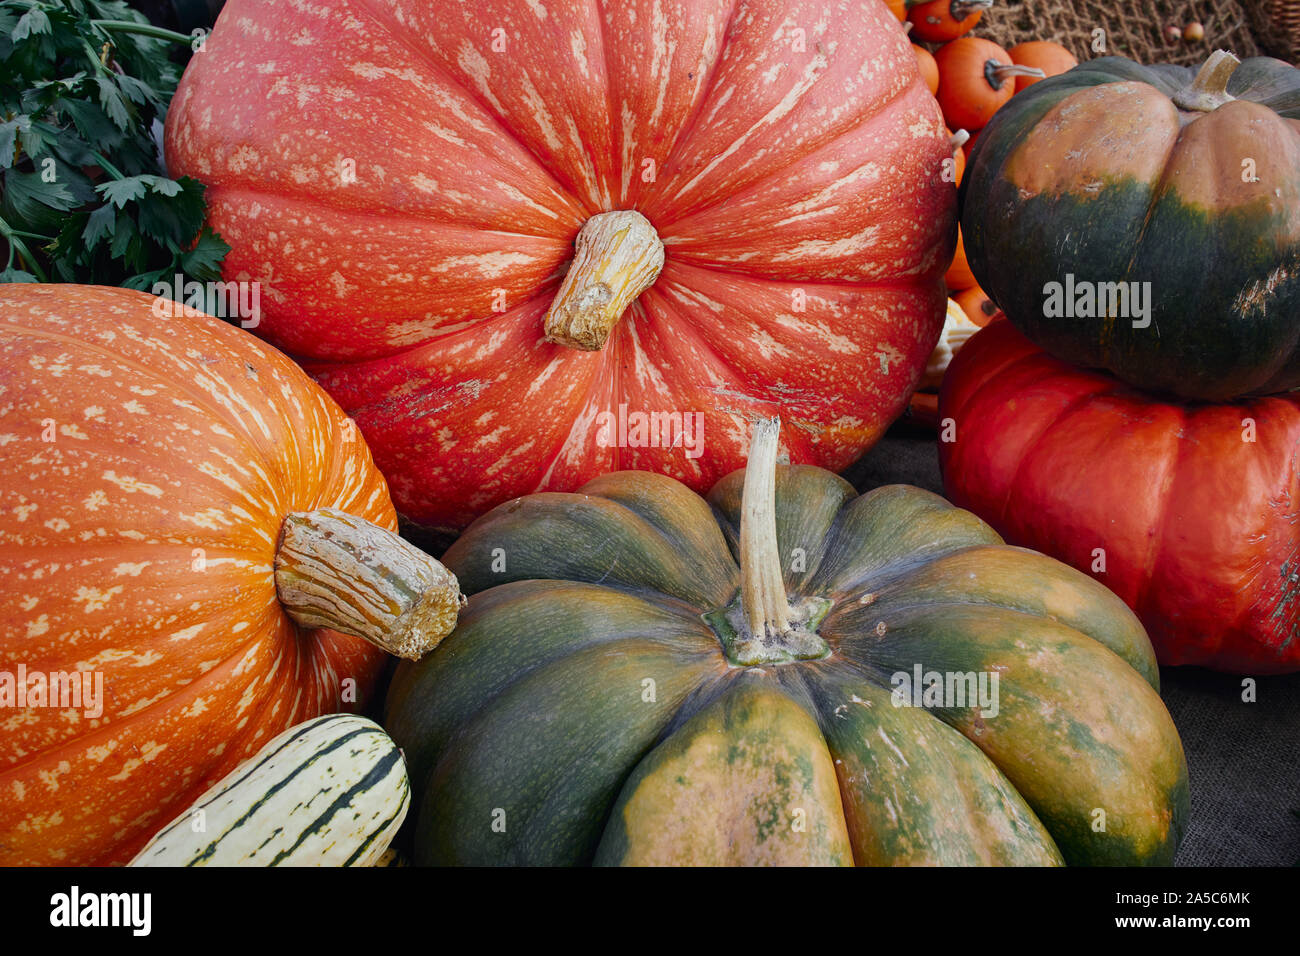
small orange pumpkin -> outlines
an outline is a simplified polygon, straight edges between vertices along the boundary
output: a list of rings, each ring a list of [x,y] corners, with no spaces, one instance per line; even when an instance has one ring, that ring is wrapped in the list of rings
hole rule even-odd
[[[1013,96],[1016,89],[1014,79],[1023,76],[1044,78],[1046,74],[1041,69],[1013,64],[1005,50],[992,41],[975,37],[962,37],[942,46],[935,55],[940,74],[940,84],[937,98],[948,126],[975,131],[985,126],[997,110]]]
[[[997,306],[977,284],[957,293],[953,297],[974,324],[980,327],[988,325],[997,315],[999,311]]]
[[[913,44],[913,51],[916,56],[921,75],[932,95],[937,94],[940,80],[938,66],[933,55],[923,47]]]
[[[1041,69],[1047,77],[1063,74],[1078,65],[1078,60],[1068,49],[1061,45],[1050,41],[1028,41],[1009,48],[1007,52],[1013,64]],[[1019,92],[1040,81],[1040,77],[1030,76],[1017,76],[1015,82],[1015,90]]]
[[[943,43],[965,35],[979,22],[984,11],[993,5],[992,0],[931,0],[911,5],[906,16],[913,25],[911,35],[915,38],[926,42]]]
[[[950,293],[971,288],[977,284],[966,257],[962,234],[959,227],[954,258],[945,275],[945,282]]]

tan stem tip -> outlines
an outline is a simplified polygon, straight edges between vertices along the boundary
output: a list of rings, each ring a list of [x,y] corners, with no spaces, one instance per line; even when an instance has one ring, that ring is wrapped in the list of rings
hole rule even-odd
[[[364,639],[398,657],[416,660],[437,646],[454,627],[464,599],[454,575],[439,562],[384,528],[335,508],[291,513],[285,517],[275,558],[275,581],[280,602],[291,619],[305,628],[328,628]]]
[[[545,335],[548,341],[587,351],[596,351],[603,348],[613,328],[627,307],[655,281],[664,263],[664,246],[653,226],[642,214],[632,210],[621,210],[595,215],[585,223],[575,239],[574,258],[544,320]]]
[[[1191,84],[1176,92],[1171,99],[1180,110],[1199,112],[1211,112],[1236,98],[1227,93],[1227,84],[1241,61],[1229,51],[1216,50],[1206,61]]]

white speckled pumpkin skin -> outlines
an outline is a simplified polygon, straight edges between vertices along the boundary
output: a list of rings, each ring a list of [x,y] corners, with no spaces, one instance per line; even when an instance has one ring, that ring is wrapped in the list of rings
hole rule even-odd
[[[454,531],[502,500],[538,490],[570,491],[598,474],[619,469],[659,470],[701,491],[744,462],[747,420],[780,413],[791,461],[842,469],[869,447],[904,407],[937,337],[944,311],[943,273],[952,252],[955,190],[941,175],[949,138],[904,34],[885,6],[861,0],[688,0],[553,0],[261,2],[230,0],[202,54],[193,58],[167,120],[168,166],[207,183],[212,224],[232,246],[225,277],[261,281],[264,319],[257,332],[297,356],[361,425],[402,513],[423,524]],[[603,351],[583,352],[545,341],[541,326],[582,224],[596,213],[635,208],[651,221],[667,250],[663,272],[621,317]],[[624,413],[700,413],[705,437],[699,455],[681,447],[600,441],[601,412],[617,416]]]
[[[271,563],[285,513],[333,506],[394,530],[397,522],[382,478],[337,405],[289,360],[246,333],[196,312],[158,319],[150,295],[127,290],[76,286],[0,285],[0,673],[89,670],[103,677],[102,715],[89,717],[84,709],[38,706],[0,708],[0,865],[125,863],[161,825],[273,736],[302,720],[349,707],[340,687],[350,677],[362,702],[383,664],[384,653],[364,641],[325,630],[305,631],[291,622],[278,602]]]

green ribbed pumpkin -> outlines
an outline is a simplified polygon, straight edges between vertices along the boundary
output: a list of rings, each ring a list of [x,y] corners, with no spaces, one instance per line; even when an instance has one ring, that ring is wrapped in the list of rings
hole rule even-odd
[[[915,487],[886,486],[859,497],[845,480],[814,466],[776,466],[776,422],[758,426],[748,469],[720,480],[705,501],[674,479],[638,471],[600,477],[575,494],[541,493],[506,502],[474,523],[444,557],[471,597],[456,629],[434,654],[397,670],[388,698],[386,726],[408,758],[418,809],[414,857],[420,864],[1107,864],[1170,863],[1187,813],[1186,766],[1179,738],[1157,692],[1156,660],[1140,623],[1116,597],[1086,576],[1038,553],[1006,546],[979,518]],[[896,674],[931,671],[998,675],[997,706],[895,706]]]
[[[1216,401],[1300,389],[1300,69],[1264,56],[1241,61],[1220,50],[1197,72],[1176,65],[1142,66],[1117,56],[1097,59],[1035,84],[1006,103],[980,135],[963,182],[962,234],[970,267],[979,284],[1025,336],[1056,357],[1079,366],[1106,369],[1136,388],[1196,400]],[[1136,310],[1130,296],[1136,288],[1145,308]]]

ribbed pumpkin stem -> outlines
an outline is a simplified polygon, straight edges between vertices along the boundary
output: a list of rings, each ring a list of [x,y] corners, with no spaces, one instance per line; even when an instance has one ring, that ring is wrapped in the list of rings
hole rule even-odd
[[[391,532],[368,521],[334,508],[288,514],[284,519],[275,558],[274,574],[279,599],[289,617],[305,628],[328,628],[365,639],[397,657],[416,660],[435,647],[455,626],[460,607],[465,603],[455,576],[440,563]]]
[[[595,351],[603,348],[613,328],[625,310],[658,276],[664,262],[664,246],[650,221],[633,209],[597,214],[586,222],[576,237],[574,258],[544,320],[545,335],[548,341],[582,350]]]
[[[1199,112],[1211,112],[1236,98],[1227,93],[1227,84],[1241,62],[1233,53],[1223,50],[1216,50],[1201,68],[1191,85],[1176,92],[1171,99],[1180,110]]]
[[[774,418],[755,424],[744,478],[740,533],[741,603],[751,635],[761,641],[771,636],[784,634],[790,630],[789,604],[784,588],[776,531],[775,496],[775,470],[779,441],[780,418]]]
[[[741,492],[739,540],[740,589],[739,598],[702,616],[718,636],[727,660],[734,666],[769,666],[828,657],[832,651],[816,630],[832,606],[830,599],[817,595],[804,596],[791,603],[785,590],[777,536],[776,467],[780,422],[778,417],[755,424]]]
[[[978,10],[987,10],[993,7],[993,0],[951,0],[949,11],[954,20],[961,21]]]

